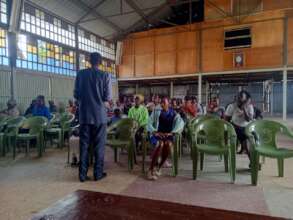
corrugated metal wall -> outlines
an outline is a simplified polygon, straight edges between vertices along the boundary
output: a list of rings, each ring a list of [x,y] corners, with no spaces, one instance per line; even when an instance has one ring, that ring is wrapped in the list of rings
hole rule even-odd
[[[39,95],[44,95],[47,101],[52,99],[56,101],[56,103],[60,102],[67,103],[68,99],[72,99],[73,95],[74,79],[70,78],[65,78],[42,73],[30,73],[26,71],[17,70],[15,76],[15,86],[16,100],[21,111],[24,112],[31,102],[31,100],[35,98]],[[0,109],[5,108],[7,100],[10,98],[10,71],[4,70],[0,70]]]
[[[10,89],[10,72],[8,71],[3,70],[1,71],[0,72],[0,109],[1,109],[5,108],[6,104],[6,103],[10,97],[11,90]]]

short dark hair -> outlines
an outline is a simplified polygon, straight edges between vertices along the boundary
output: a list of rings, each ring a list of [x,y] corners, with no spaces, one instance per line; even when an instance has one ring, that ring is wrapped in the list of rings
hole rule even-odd
[[[101,64],[102,58],[100,54],[96,52],[92,53],[90,55],[90,62],[92,66],[98,65]]]
[[[251,98],[251,97],[250,93],[245,90],[241,90],[239,93],[238,97],[241,97],[245,94],[247,98],[247,99]]]

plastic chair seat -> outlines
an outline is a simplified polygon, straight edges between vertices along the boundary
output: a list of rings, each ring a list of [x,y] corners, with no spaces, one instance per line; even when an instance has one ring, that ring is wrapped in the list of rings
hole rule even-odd
[[[223,154],[227,152],[228,152],[229,149],[227,148],[222,147],[218,145],[204,144],[201,144],[197,145],[198,150],[201,151],[202,151],[208,154]]]
[[[36,134],[18,134],[17,137],[17,139],[22,140],[34,139],[38,137]]]
[[[129,141],[125,141],[113,139],[110,139],[109,141],[108,139],[106,144],[111,146],[114,147],[118,147],[125,146],[129,145]]]
[[[56,133],[61,132],[61,128],[49,128],[44,131],[47,133]]]
[[[256,150],[258,153],[264,156],[275,158],[277,157],[288,158],[293,157],[293,150],[288,149],[284,148],[272,148],[264,146],[259,146],[261,147],[257,147]]]

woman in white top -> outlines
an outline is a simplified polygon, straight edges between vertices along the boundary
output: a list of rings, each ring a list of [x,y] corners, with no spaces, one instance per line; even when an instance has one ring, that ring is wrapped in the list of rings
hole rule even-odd
[[[229,104],[225,112],[225,119],[233,124],[234,127],[237,135],[237,138],[241,145],[241,152],[245,150],[250,160],[250,154],[247,143],[247,137],[245,134],[245,128],[253,119],[254,114],[254,110],[253,106],[250,102],[251,98],[250,94],[246,91],[243,90],[239,92],[237,99],[234,103]]]

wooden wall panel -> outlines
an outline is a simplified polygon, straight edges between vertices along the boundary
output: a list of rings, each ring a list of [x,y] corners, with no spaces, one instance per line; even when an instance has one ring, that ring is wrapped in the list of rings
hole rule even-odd
[[[221,9],[221,10],[226,12],[227,13],[231,13],[231,0],[210,0],[211,3],[210,3],[207,1],[205,1],[204,13],[205,15],[205,20],[213,19],[217,19],[225,17],[224,16],[222,12],[219,12],[221,11],[217,9],[212,5],[215,5]]]
[[[282,65],[283,60],[282,47],[278,46],[277,46],[272,47],[255,48],[248,50],[245,52],[246,60],[246,67],[251,69],[252,68],[270,68],[283,66]]]
[[[154,74],[154,55],[152,52],[151,54],[137,55],[135,57],[135,76],[140,77],[149,76],[153,76]]]
[[[293,17],[292,17],[288,19],[288,63],[289,65],[293,65]]]
[[[223,56],[224,48],[223,50],[224,34],[224,29],[222,28],[215,28],[211,29],[203,30],[202,35],[202,68],[203,72],[215,71],[219,71],[223,70]]]
[[[283,44],[283,29],[284,25],[283,20],[275,20],[271,21],[254,23],[251,28],[252,36],[252,46],[253,48],[277,46],[278,44],[279,46]]]
[[[293,1],[291,0],[263,0],[263,9],[266,10],[270,10],[286,8],[292,8],[293,6]]]
[[[126,78],[133,77],[134,75],[134,68],[133,70],[134,64],[134,56],[132,55],[123,55],[122,60],[122,65],[119,66],[119,77],[122,78]]]
[[[181,50],[177,52],[177,73],[180,74],[186,74],[195,73],[197,69],[197,51],[194,49],[188,49],[184,50]]]
[[[134,53],[133,40],[131,39],[127,39],[123,41],[123,54],[128,55],[130,55]]]
[[[135,50],[134,50],[136,55],[139,54],[153,53],[154,51],[154,41],[153,37],[147,37],[143,38],[139,38],[135,39],[134,44]]]
[[[156,36],[155,38],[155,42],[156,52],[160,53],[161,52],[166,52],[175,51],[176,49],[176,35],[174,34],[170,34],[168,35],[164,35]]]
[[[176,53],[172,52],[163,52],[165,53],[160,53],[156,54],[155,69],[156,75],[170,75],[175,74],[176,67],[175,62],[176,64]]]
[[[196,36],[196,32],[194,31],[190,32],[186,32],[178,33],[176,34],[177,40],[177,48],[178,50],[185,49],[195,48],[196,46],[197,40]]]

